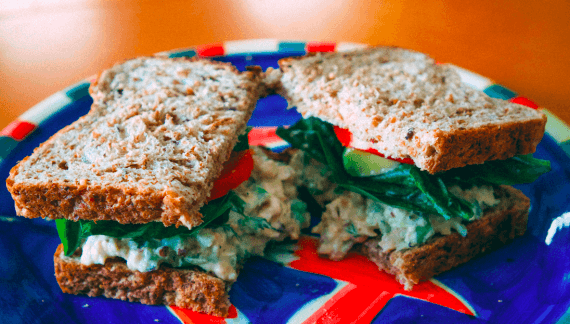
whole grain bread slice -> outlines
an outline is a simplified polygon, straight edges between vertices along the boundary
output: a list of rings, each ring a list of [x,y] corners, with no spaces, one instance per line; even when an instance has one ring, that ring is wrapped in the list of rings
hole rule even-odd
[[[483,217],[467,225],[467,234],[464,238],[459,233],[443,236],[435,236],[425,243],[416,247],[399,251],[383,251],[379,244],[379,238],[370,239],[362,245],[362,251],[369,259],[377,264],[380,269],[396,276],[396,278],[407,290],[411,290],[415,284],[458,266],[486,252],[495,250],[514,240],[516,236],[521,236],[525,233],[530,205],[530,200],[520,191],[510,186],[500,186],[495,191],[496,198],[501,200],[500,204],[485,211]]]
[[[117,258],[107,260],[104,265],[82,265],[79,261],[63,256],[63,245],[59,244],[54,256],[55,274],[57,282],[64,293],[79,295],[87,295],[91,297],[101,296],[152,305],[171,305],[217,316],[227,316],[230,305],[228,292],[232,284],[200,270],[178,269],[162,266],[157,270],[146,272],[141,272],[128,269],[124,260]]]
[[[488,160],[501,159],[534,152],[544,133],[546,121],[545,114],[521,105],[491,98],[484,93],[462,83],[460,77],[450,65],[436,64],[434,60],[424,54],[394,47],[374,47],[366,49],[350,52],[310,54],[304,57],[281,59],[279,63],[282,75],[280,84],[272,83],[304,117],[314,116],[341,127],[349,129],[365,148],[373,148],[390,157],[411,158],[419,168],[434,173],[473,164],[479,164]],[[275,72],[268,71],[268,80],[276,79]]]
[[[232,64],[198,59],[151,57],[145,57],[127,61],[103,72],[91,86],[90,91],[94,101],[88,114],[58,132],[12,169],[6,184],[13,197],[18,215],[30,218],[40,217],[94,220],[113,220],[122,223],[145,223],[158,220],[167,225],[184,225],[190,228],[201,223],[200,209],[208,198],[213,182],[219,175],[223,164],[229,157],[239,135],[243,132],[263,89],[260,83],[260,69],[240,73]]]

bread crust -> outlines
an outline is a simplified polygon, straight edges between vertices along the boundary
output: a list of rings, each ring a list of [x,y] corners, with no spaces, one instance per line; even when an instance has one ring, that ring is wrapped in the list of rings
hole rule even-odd
[[[240,72],[230,64],[197,59],[173,59],[153,57],[129,61],[101,73],[89,89],[94,101],[89,113],[58,132],[36,149],[33,154],[14,166],[6,183],[15,203],[17,214],[29,218],[39,217],[98,220],[113,220],[123,224],[160,221],[167,225],[194,227],[203,221],[199,210],[207,200],[214,181],[219,175],[239,135],[244,130],[263,88],[260,82],[260,69]],[[156,84],[145,84],[145,73],[151,75],[148,79],[156,78]],[[151,62],[144,72],[130,72],[141,66],[145,67],[146,62]],[[191,88],[183,82],[197,79]],[[169,78],[170,85],[160,78]],[[159,70],[164,63],[164,71]]]
[[[87,220],[113,220],[122,224],[137,223],[144,223],[161,218],[165,224],[175,224],[180,216],[172,215],[163,215],[164,197],[158,193],[151,191],[120,190],[112,187],[98,187],[74,184],[62,185],[51,183],[47,183],[34,186],[28,186],[24,184],[12,184],[10,191],[17,197],[16,208],[18,215],[32,218],[36,215],[43,217],[49,217],[54,219],[65,218],[76,221],[80,219]],[[106,213],[99,213],[102,209]],[[44,203],[38,202],[40,198]],[[29,206],[33,206],[32,212]]]
[[[483,217],[466,225],[468,235],[464,237],[457,233],[443,236],[435,236],[424,244],[409,249],[398,251],[383,251],[379,244],[379,238],[370,239],[362,245],[362,252],[382,270],[394,275],[406,290],[411,290],[415,284],[458,266],[482,254],[499,248],[512,241],[518,236],[522,236],[526,232],[530,201],[523,193],[516,189],[508,186],[499,186],[495,192],[497,197],[502,203],[486,211]]]
[[[55,274],[57,282],[64,293],[94,297],[100,296],[152,305],[171,305],[217,316],[227,316],[230,305],[228,292],[232,284],[200,270],[178,269],[162,266],[157,270],[146,272],[135,271],[128,269],[124,260],[117,258],[107,260],[104,265],[95,265],[85,266],[72,259],[63,257],[63,245],[59,244],[54,256]]]
[[[517,155],[533,153],[544,134],[547,117],[540,112],[524,106],[492,98],[462,83],[460,77],[450,65],[437,64],[433,59],[421,53],[393,47],[374,47],[367,49],[343,53],[315,53],[302,57],[281,59],[279,63],[282,73],[281,82],[274,87],[305,117],[314,116],[340,127],[349,129],[362,146],[357,148],[372,148],[389,157],[412,159],[416,166],[433,174],[472,164],[479,164],[489,160],[504,159]]]
[[[481,164],[487,161],[508,159],[514,156],[534,153],[545,131],[546,117],[545,118],[528,120],[520,122],[512,122],[499,125],[484,126],[477,129],[455,129],[450,132],[439,131],[433,136],[437,139],[432,146],[436,150],[433,158],[423,159],[425,168],[432,174],[466,166],[470,164]],[[429,151],[431,146],[423,147],[419,146],[418,151]],[[415,154],[411,149],[410,155]]]

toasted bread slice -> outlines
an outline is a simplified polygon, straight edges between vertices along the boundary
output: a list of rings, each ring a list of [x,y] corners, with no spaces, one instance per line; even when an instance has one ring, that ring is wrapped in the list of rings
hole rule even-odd
[[[433,174],[471,164],[479,164],[489,160],[509,158],[513,156],[534,152],[544,133],[546,121],[545,114],[524,106],[492,98],[462,83],[460,77],[450,65],[437,65],[434,60],[424,54],[393,47],[375,47],[357,51],[341,53],[319,53],[297,58],[286,58],[278,61],[282,72],[280,91],[287,99],[305,117],[314,116],[340,127],[349,129],[360,142],[390,157],[401,158],[411,158],[418,167]]]
[[[416,247],[399,251],[383,251],[379,244],[380,238],[369,239],[362,246],[363,252],[367,257],[378,265],[380,269],[396,276],[396,278],[407,290],[411,290],[415,284],[458,266],[486,252],[497,249],[512,241],[515,237],[523,235],[526,231],[528,215],[531,201],[521,192],[513,187],[501,186],[495,190],[496,197],[501,200],[500,204],[486,211],[483,217],[467,225],[467,237],[462,237],[459,233],[443,236],[435,236],[425,243]]]
[[[230,305],[228,293],[232,282],[225,281],[200,270],[178,269],[162,266],[157,270],[146,272],[141,272],[128,269],[124,260],[117,258],[107,260],[104,265],[94,265],[86,266],[71,258],[63,257],[63,245],[60,244],[54,254],[55,274],[57,282],[64,293],[79,295],[83,294],[92,297],[101,296],[153,305],[172,305],[217,316],[227,316]]]
[[[261,92],[259,69],[241,73],[230,64],[197,59],[146,57],[131,60],[115,66],[101,74],[89,89],[94,101],[89,114],[58,132],[12,169],[6,184],[15,202],[17,214],[30,218],[42,217],[93,220],[113,220],[123,224],[162,221],[166,226],[173,225],[196,226],[202,222],[199,210],[208,198],[213,182],[217,178],[251,115]]]

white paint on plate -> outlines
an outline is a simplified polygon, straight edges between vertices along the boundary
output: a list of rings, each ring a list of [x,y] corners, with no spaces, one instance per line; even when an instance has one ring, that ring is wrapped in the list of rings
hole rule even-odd
[[[341,42],[337,44],[336,49],[337,52],[343,52],[350,51],[358,49],[360,49],[368,47],[368,45],[359,43]]]
[[[72,103],[72,99],[68,97],[65,93],[61,92],[57,92],[34,106],[28,110],[23,114],[19,118],[20,120],[27,121],[36,125],[40,125],[44,121],[52,115],[67,105]]]
[[[224,49],[225,55],[237,54],[246,53],[269,53],[278,52],[279,46],[279,41],[275,39],[259,39],[255,40],[231,41],[224,42]]]
[[[325,304],[334,297],[335,301],[338,300],[347,293],[357,287],[355,285],[344,281],[336,280],[337,284],[335,289],[328,294],[322,296],[311,301],[307,303],[290,318],[286,323],[291,324],[303,323],[311,317],[315,319],[319,319],[334,303],[325,308]]]
[[[545,242],[548,245],[550,245],[557,231],[561,230],[566,227],[570,227],[570,212],[567,212],[562,215],[556,218],[552,221],[549,229],[548,230]]]

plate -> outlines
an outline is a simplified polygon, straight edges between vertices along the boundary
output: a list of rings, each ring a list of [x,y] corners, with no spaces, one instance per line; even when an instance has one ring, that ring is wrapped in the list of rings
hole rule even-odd
[[[123,301],[62,294],[54,278],[53,254],[59,241],[53,222],[15,217],[14,203],[4,185],[0,190],[0,246],[0,319],[12,323],[265,323],[408,323],[412,322],[497,323],[560,323],[569,319],[570,288],[570,230],[561,225],[548,246],[545,242],[554,219],[570,211],[570,159],[565,152],[570,131],[566,125],[546,110],[548,117],[547,134],[539,145],[535,157],[552,161],[552,171],[531,184],[516,186],[532,199],[527,234],[510,244],[416,286],[412,292],[405,292],[393,277],[377,270],[376,266],[361,256],[352,254],[343,261],[335,262],[320,258],[315,253],[315,237],[305,236],[295,245],[281,245],[263,258],[249,259],[230,293],[233,305],[229,318],[219,318],[171,307],[142,305]],[[10,168],[58,130],[74,121],[88,111],[92,101],[88,94],[89,79],[52,95],[28,111],[0,133],[0,178],[7,178]],[[250,40],[214,44],[181,50],[159,53],[170,57],[201,56],[232,63],[241,70],[250,65],[259,65],[264,69],[277,66],[277,59],[318,51],[342,51],[366,46],[361,44]],[[286,100],[274,95],[260,100],[249,124],[255,127],[250,136],[252,144],[264,144],[278,150],[287,144],[274,135],[275,126],[294,123],[301,116],[293,110],[287,110]],[[464,82],[495,97],[533,106],[531,101],[475,73],[456,67]]]

